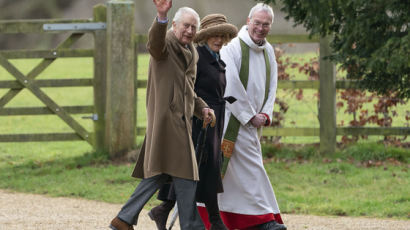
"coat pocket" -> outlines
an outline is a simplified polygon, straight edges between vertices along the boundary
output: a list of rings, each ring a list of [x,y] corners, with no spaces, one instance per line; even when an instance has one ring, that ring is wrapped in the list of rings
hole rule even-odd
[[[174,83],[173,82],[172,94],[172,98],[169,107],[171,114],[172,122],[177,125],[182,127],[186,127],[185,120],[186,118],[184,114],[184,101],[182,97],[182,93],[181,89]]]
[[[173,83],[171,95],[171,99],[169,107],[171,111],[171,112],[175,112],[176,108],[176,101],[177,97],[176,92],[177,89],[176,88],[175,83]]]

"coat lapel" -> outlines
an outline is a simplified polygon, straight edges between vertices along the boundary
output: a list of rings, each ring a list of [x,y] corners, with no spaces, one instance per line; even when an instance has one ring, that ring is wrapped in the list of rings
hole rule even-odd
[[[191,66],[193,56],[192,53],[192,47],[188,46],[189,47],[183,47],[183,46],[179,44],[181,48],[182,53],[185,61],[186,67],[189,68],[190,64]]]
[[[190,43],[187,47],[183,47],[179,42],[172,30],[169,30],[167,36],[169,36],[172,49],[174,50],[176,54],[182,57],[180,60],[183,60],[184,62],[179,64],[181,64],[187,69],[193,68],[192,64],[193,65],[195,65],[197,57],[198,56],[194,47],[192,43]]]

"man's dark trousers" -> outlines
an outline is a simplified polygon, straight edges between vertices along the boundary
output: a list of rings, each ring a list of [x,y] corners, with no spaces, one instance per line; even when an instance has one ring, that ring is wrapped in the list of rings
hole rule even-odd
[[[172,177],[166,174],[161,174],[148,178],[142,179],[137,187],[127,202],[122,208],[118,215],[120,219],[130,224],[137,224],[138,215],[144,206],[160,187],[171,178],[173,182],[176,195],[179,216],[180,220],[181,230],[204,230],[205,228],[197,210],[195,198],[197,181],[174,177]]]

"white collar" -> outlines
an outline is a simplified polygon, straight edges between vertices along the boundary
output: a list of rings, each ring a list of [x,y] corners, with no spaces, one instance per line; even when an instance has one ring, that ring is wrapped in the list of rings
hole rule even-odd
[[[266,39],[264,44],[260,46],[258,45],[250,38],[249,33],[247,27],[247,25],[244,25],[241,29],[238,34],[238,37],[244,41],[250,48],[256,51],[263,51],[266,47],[267,42]]]

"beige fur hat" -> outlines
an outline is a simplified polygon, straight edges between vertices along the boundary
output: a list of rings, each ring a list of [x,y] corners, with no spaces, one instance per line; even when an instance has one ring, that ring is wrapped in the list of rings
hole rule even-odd
[[[226,34],[228,38],[228,41],[237,36],[238,31],[237,27],[231,24],[227,23],[227,20],[225,16],[221,14],[211,14],[206,16],[201,20],[200,30],[197,33],[194,39],[194,42],[198,43],[207,40],[209,37],[220,34]]]

